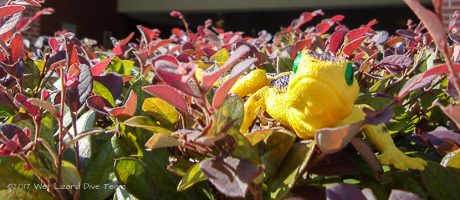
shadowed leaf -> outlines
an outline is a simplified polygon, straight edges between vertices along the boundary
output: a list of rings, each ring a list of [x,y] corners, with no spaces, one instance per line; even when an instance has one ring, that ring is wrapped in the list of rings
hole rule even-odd
[[[232,157],[225,157],[227,158],[219,159],[221,158],[203,160],[200,165],[200,169],[209,180],[220,192],[229,197],[237,197],[244,198],[251,183],[252,179],[255,178],[258,173],[258,168],[249,161],[244,159],[240,159]]]

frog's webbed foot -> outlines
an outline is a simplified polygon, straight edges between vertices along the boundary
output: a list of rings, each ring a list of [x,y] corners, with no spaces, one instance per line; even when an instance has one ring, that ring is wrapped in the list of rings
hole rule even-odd
[[[406,155],[398,149],[391,149],[389,150],[383,151],[381,154],[377,156],[377,157],[381,164],[388,165],[392,165],[396,168],[402,170],[410,169],[419,170],[424,170],[424,169],[427,164],[427,162],[422,159],[418,158],[413,158]]]
[[[266,99],[266,95],[269,89],[268,85],[259,90],[255,93],[249,97],[249,99],[245,102],[244,107],[244,116],[242,124],[240,129],[241,133],[246,134],[256,117],[258,113],[265,112],[266,108],[265,99]]]
[[[364,131],[367,137],[368,137],[381,153],[381,154],[377,156],[381,164],[393,165],[395,168],[403,170],[410,169],[423,170],[427,163],[423,160],[419,158],[412,158],[406,155],[397,148],[394,143],[389,133],[384,130],[384,124],[378,125],[368,125],[364,126]]]

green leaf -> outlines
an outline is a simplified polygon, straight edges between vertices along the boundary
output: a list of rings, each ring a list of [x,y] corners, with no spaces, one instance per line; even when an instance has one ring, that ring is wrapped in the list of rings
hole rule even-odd
[[[11,106],[4,104],[0,104],[0,118],[14,116],[15,112],[14,111],[11,107]]]
[[[41,185],[44,187],[35,176],[32,170],[26,170],[26,165],[23,161],[16,157],[10,157],[0,156],[0,177],[2,177],[2,181],[0,181],[0,199],[34,199],[41,200],[54,199],[53,196],[44,189],[40,189]]]
[[[179,115],[174,106],[173,106],[162,99],[157,97],[154,97],[150,98],[146,98],[142,105],[142,110],[144,111],[163,124],[170,128],[174,128],[178,121]]]
[[[282,199],[288,194],[290,190],[294,185],[301,172],[300,170],[306,166],[308,160],[307,158],[311,152],[311,148],[308,144],[302,143],[295,143],[290,149],[286,156],[281,165],[273,176],[269,178],[267,183],[268,187],[268,192],[271,199]]]
[[[134,66],[134,61],[130,60],[122,60],[117,57],[115,57],[112,61],[110,65],[107,67],[112,71],[116,72],[122,75],[128,76],[131,75],[133,66]]]
[[[70,162],[64,160],[62,163],[61,168],[62,181],[64,185],[69,186],[79,186],[81,182],[81,178],[79,173],[78,170],[75,165]]]
[[[250,160],[255,163],[259,163],[259,158],[258,153],[256,148],[252,146],[250,142],[239,131],[243,119],[244,113],[243,107],[244,108],[242,100],[237,96],[233,94],[227,95],[227,97],[222,106],[214,113],[212,117],[213,121],[213,126],[209,132],[210,135],[216,135],[222,132],[232,123],[230,128],[226,131],[228,135],[232,136],[236,143],[232,155],[239,158],[244,158]]]
[[[93,80],[93,90],[94,94],[100,96],[104,98],[114,107],[115,107],[115,101],[112,94],[109,89],[108,89],[102,84],[97,81]]]
[[[139,128],[142,128],[153,132],[154,133],[170,133],[173,131],[164,128],[162,127],[158,124],[156,124],[151,120],[146,117],[142,116],[134,116],[124,122],[125,125],[128,126]]]
[[[262,147],[261,156],[261,160],[265,167],[265,176],[268,177],[275,173],[278,168],[282,163],[286,155],[295,141],[297,137],[291,133],[285,130],[283,131],[279,130],[275,130],[272,134],[267,137],[264,143],[259,143]]]
[[[178,191],[182,191],[187,189],[191,187],[195,184],[199,182],[203,181],[207,179],[203,173],[200,169],[200,163],[196,163],[188,169],[186,173],[181,180],[178,185],[177,188]]]
[[[85,170],[82,179],[83,184],[94,185],[100,186],[99,190],[81,188],[81,199],[106,199],[115,192],[116,185],[113,181],[115,178],[114,159],[114,151],[112,145],[110,141],[106,141],[98,145],[97,149],[91,157]]]
[[[40,70],[34,62],[33,60],[29,59],[28,58],[25,62],[25,74],[28,74],[25,78],[23,82],[23,83],[26,87],[34,90],[38,85],[40,80]]]
[[[54,178],[56,178],[57,170],[52,157],[48,152],[42,150],[39,150],[35,151],[30,151],[27,155],[28,160],[31,165],[35,170],[37,174],[37,175],[45,177],[49,179]]]
[[[115,161],[115,170],[117,179],[121,185],[125,185],[128,192],[140,199],[202,199],[202,195],[193,190],[189,190],[182,192],[177,192],[176,188],[178,180],[169,173],[166,169],[168,162],[168,154],[166,150],[162,149],[158,149],[150,152],[144,152],[144,159],[140,159],[132,157],[121,158]]]
[[[446,168],[442,166],[437,163],[432,162],[428,162],[428,164],[425,168],[425,170],[421,172],[422,178],[428,192],[430,198],[442,200],[447,199],[457,199],[460,195],[460,190],[457,189],[460,188],[460,170],[455,168],[446,167]]]

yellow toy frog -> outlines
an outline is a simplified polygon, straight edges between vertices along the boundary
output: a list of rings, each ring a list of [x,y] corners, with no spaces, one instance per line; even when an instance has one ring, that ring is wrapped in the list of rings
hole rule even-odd
[[[242,97],[252,94],[244,104],[244,119],[240,131],[246,135],[258,113],[267,112],[270,116],[291,129],[301,138],[306,139],[314,138],[315,134],[318,129],[329,127],[337,127],[357,122],[365,118],[365,113],[361,110],[368,105],[353,105],[359,94],[359,87],[353,76],[352,64],[343,59],[309,51],[301,51],[294,61],[293,71],[279,74],[274,76],[267,75],[263,70],[257,69],[252,71],[247,75],[239,79],[233,87],[231,91]],[[427,163],[422,159],[408,157],[396,147],[390,135],[384,131],[384,124],[376,126],[364,125],[363,131],[381,153],[378,158],[381,163],[391,165],[399,169],[412,169],[423,170]]]

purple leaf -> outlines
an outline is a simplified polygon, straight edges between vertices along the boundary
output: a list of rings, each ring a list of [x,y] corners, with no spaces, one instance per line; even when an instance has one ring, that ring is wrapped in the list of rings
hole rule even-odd
[[[203,77],[203,83],[202,83],[205,88],[211,88],[213,85],[226,70],[236,64],[237,62],[243,58],[248,56],[251,51],[250,47],[247,45],[240,45],[227,60],[225,64],[219,69],[209,74],[205,74]]]
[[[415,40],[415,37],[417,37],[417,34],[412,31],[404,30],[399,29],[401,30],[396,30],[396,33],[399,35],[403,36],[407,38],[411,38],[409,39]]]
[[[233,68],[227,81],[218,88],[214,96],[213,101],[213,107],[216,109],[220,108],[226,97],[231,88],[238,79],[242,73],[246,71],[251,65],[257,61],[257,59],[256,58],[252,58],[243,61],[239,63]]]
[[[428,31],[432,37],[437,46],[440,50],[442,52],[445,54],[447,49],[446,39],[447,37],[446,29],[438,15],[437,15],[433,12],[427,9],[417,0],[403,0],[412,10],[415,14],[421,21]]]
[[[153,62],[156,71],[162,80],[171,86],[183,92],[192,96],[196,96],[192,89],[188,84],[188,79],[184,77],[189,77],[194,74],[195,68],[183,68],[179,67],[179,63],[177,61],[174,57],[165,55],[166,56],[161,56],[157,58]]]
[[[384,58],[380,61],[378,65],[393,65],[401,67],[403,69],[408,68],[412,63],[412,59],[406,56],[402,55],[391,55]]]
[[[113,108],[111,104],[104,98],[100,96],[90,96],[86,101],[87,106],[91,109],[98,113],[105,115],[110,115],[110,113],[104,108]]]
[[[426,136],[427,139],[430,139],[433,144],[434,145],[438,145],[442,144],[443,140],[442,142],[443,139],[448,139],[454,142],[459,145],[460,145],[460,134],[450,131],[444,127],[437,127],[436,129],[422,136]]]
[[[340,150],[349,144],[354,137],[360,132],[361,128],[364,123],[362,120],[358,122],[353,124],[340,127],[330,128],[324,128],[317,131],[315,137],[316,142],[321,151],[326,154],[331,154],[336,152]]]
[[[66,97],[66,103],[70,108],[72,112],[76,112],[86,101],[87,97],[88,98],[92,91],[92,82],[93,80],[89,66],[85,64],[81,64],[79,65],[80,71],[78,78],[78,83],[77,87],[69,87],[67,88]]]
[[[377,125],[383,123],[388,123],[392,118],[394,114],[392,108],[392,106],[386,106],[383,110],[379,111],[375,111],[368,108],[364,108],[363,110],[366,114],[365,122],[366,124]]]
[[[259,172],[259,169],[255,166],[249,161],[244,159],[240,159],[232,157],[227,157],[223,159],[220,158],[203,160],[200,165],[200,169],[209,180],[220,192],[229,197],[238,198],[245,198],[249,185]]]
[[[419,196],[413,193],[405,191],[393,189],[391,192],[391,193],[388,200],[423,200]]]
[[[424,87],[431,83],[434,79],[435,77],[434,75],[426,77],[425,78],[423,72],[422,74],[418,74],[413,77],[407,81],[401,90],[398,94],[398,98],[402,99],[402,98],[410,92]]]
[[[376,173],[383,173],[383,170],[381,165],[374,153],[368,145],[360,139],[355,137],[356,138],[353,138],[351,142],[354,147],[359,153],[359,154],[372,168]]]
[[[101,76],[97,76],[93,77],[94,80],[100,83],[106,87],[111,93],[114,99],[114,100],[118,99],[121,95],[123,88],[123,81],[121,77],[117,74],[113,73],[111,73]]]
[[[441,106],[442,111],[454,122],[457,124],[460,124],[460,106],[456,105],[449,105],[445,107]]]
[[[331,185],[326,186],[326,198],[329,200],[347,200],[351,199],[356,200],[366,200],[366,198],[358,187],[354,185],[336,183]]]
[[[321,156],[319,161],[313,163],[315,164],[309,164],[307,171],[316,174],[326,176],[331,176],[349,174],[354,174],[358,168],[357,167],[353,159],[349,154],[344,151],[340,151],[335,153],[324,156]],[[316,155],[318,151],[313,151]],[[316,160],[314,156],[312,158]]]

